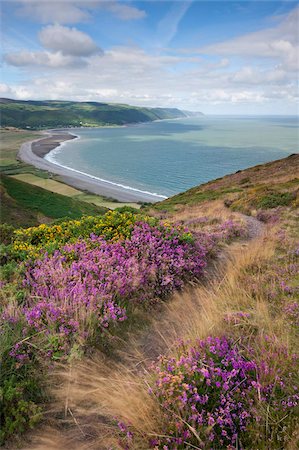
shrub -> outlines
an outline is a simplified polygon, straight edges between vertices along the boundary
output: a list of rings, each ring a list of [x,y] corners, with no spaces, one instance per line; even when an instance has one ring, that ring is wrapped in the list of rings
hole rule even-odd
[[[12,347],[18,339],[22,339],[22,324],[16,322],[12,316],[10,321],[5,315],[0,318],[1,333],[0,334],[0,424],[0,446],[10,437],[16,438],[20,434],[32,427],[41,419],[41,410],[40,403],[45,400],[42,390],[42,382],[41,384],[42,372],[40,366],[35,358],[31,359],[28,365],[25,360],[21,365],[19,360],[16,360],[15,356],[10,354]]]
[[[11,243],[13,238],[13,236],[15,229],[14,227],[8,224],[4,223],[3,223],[1,224],[0,225],[0,243],[7,245]]]
[[[274,210],[270,210],[272,211],[266,210],[259,210],[257,213],[257,214],[256,218],[262,222],[267,223],[275,223],[279,221],[280,215],[280,210],[278,209]]]
[[[256,206],[260,209],[268,209],[275,208],[279,206],[289,206],[294,199],[294,197],[293,193],[289,192],[271,192],[257,200]]]
[[[298,356],[288,352],[287,348],[277,343],[276,339],[265,336],[257,349],[250,347],[244,338],[239,337],[237,341],[225,336],[200,339],[193,345],[189,343],[179,343],[175,357],[160,357],[158,363],[154,369],[154,379],[150,392],[156,397],[161,410],[162,418],[161,429],[157,431],[157,438],[151,439],[150,445],[156,449],[176,450],[190,448],[215,449],[250,448],[283,448],[298,423],[298,410],[299,398],[296,385],[298,376],[295,364],[298,362]]]
[[[123,206],[121,207],[115,208],[114,211],[117,211],[119,213],[125,213],[138,214],[139,212],[140,211],[136,208],[129,206]]]

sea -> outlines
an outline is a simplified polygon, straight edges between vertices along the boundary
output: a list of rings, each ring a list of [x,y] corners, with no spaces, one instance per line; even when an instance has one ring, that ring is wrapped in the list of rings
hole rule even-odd
[[[97,179],[104,180],[123,188],[152,194],[160,200],[203,183],[252,166],[282,158],[299,151],[299,121],[297,116],[202,116],[198,117],[169,120],[164,120],[120,127],[86,128],[67,129],[68,131],[78,136],[78,138],[64,143],[46,155],[46,159],[56,164],[90,176]]]

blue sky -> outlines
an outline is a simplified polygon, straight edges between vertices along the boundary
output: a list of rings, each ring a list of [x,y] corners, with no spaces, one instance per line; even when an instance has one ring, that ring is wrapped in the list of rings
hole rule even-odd
[[[104,0],[10,0],[1,2],[2,28],[2,80],[0,86],[0,95],[13,98],[28,99],[63,99],[114,102],[146,106],[167,106],[201,111],[212,114],[297,114],[298,95],[298,2],[288,1],[149,1],[144,2]]]

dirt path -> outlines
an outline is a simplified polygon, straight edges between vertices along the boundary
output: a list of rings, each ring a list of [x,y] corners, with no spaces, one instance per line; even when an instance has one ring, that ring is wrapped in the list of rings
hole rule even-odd
[[[254,217],[240,214],[240,217],[245,221],[247,228],[247,235],[246,239],[239,240],[232,243],[218,254],[216,259],[211,261],[207,266],[204,278],[200,281],[200,285],[208,289],[215,279],[225,277],[226,264],[232,254],[242,248],[246,249],[251,242],[260,237],[263,233],[265,225]],[[143,356],[143,361],[154,361],[160,354],[164,354],[169,342],[161,341],[161,324],[169,327],[168,318],[169,309],[168,306],[173,301],[169,300],[155,316],[155,319],[147,330],[141,333],[133,339],[133,346],[137,349],[139,354]],[[189,297],[192,297],[198,286],[197,284],[191,283],[187,288]],[[132,347],[132,343],[128,344],[127,349]],[[182,322],[185,317],[182,314]],[[124,350],[121,355],[127,352]],[[138,361],[133,364],[138,364]]]
[[[260,221],[254,217],[245,215],[240,213],[240,217],[244,219],[247,225],[248,233],[248,240],[250,240],[258,238],[263,232],[265,225]]]

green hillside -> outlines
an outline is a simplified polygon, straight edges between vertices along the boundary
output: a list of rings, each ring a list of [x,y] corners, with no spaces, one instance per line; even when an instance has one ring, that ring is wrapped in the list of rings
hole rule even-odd
[[[116,125],[122,125],[130,123],[135,123],[151,121],[162,119],[168,119],[186,117],[187,113],[174,108],[145,108],[119,104],[110,104],[94,102],[53,101],[21,101],[1,98],[0,101],[1,125],[4,127],[10,126],[20,128],[41,129],[45,128],[66,127]]]
[[[107,209],[59,194],[53,193],[39,187],[20,181],[8,176],[1,175],[0,180],[1,218],[1,222],[12,225],[16,227],[22,227],[33,226],[50,219],[57,219],[65,217],[69,217],[73,219],[79,218],[83,215],[100,215],[105,213]]]

